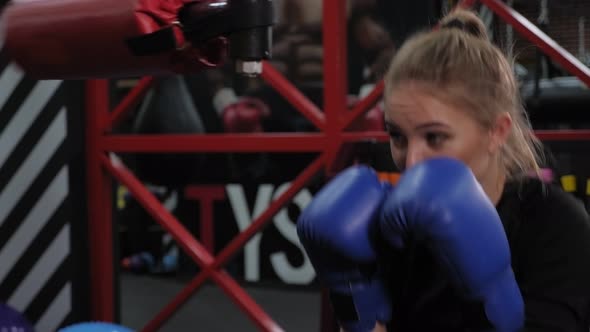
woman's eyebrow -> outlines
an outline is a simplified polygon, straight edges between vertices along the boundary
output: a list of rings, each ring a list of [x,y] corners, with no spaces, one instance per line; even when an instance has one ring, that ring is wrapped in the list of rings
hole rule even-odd
[[[421,130],[433,128],[437,127],[448,128],[450,127],[446,124],[441,122],[436,121],[432,121],[430,122],[422,123],[416,126],[415,126],[414,130]],[[387,131],[402,131],[400,126],[388,120],[385,120],[385,127]]]
[[[446,124],[441,122],[433,121],[431,122],[423,123],[416,126],[415,129],[415,130],[419,130],[428,129],[434,127],[443,127],[448,128],[450,127]]]
[[[399,131],[402,129],[399,126],[392,122],[387,120],[385,120],[385,127],[387,131]]]

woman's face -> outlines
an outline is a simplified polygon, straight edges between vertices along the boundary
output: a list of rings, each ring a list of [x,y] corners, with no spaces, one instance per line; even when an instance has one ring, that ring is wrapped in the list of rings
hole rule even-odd
[[[415,84],[406,84],[395,88],[387,102],[385,114],[386,128],[390,137],[390,148],[393,159],[397,167],[402,171],[426,159],[439,156],[445,156],[459,159],[469,166],[476,177],[480,182],[484,182],[492,167],[497,167],[497,163],[493,162],[498,149],[498,136],[495,131],[485,128],[464,110],[436,98]]]

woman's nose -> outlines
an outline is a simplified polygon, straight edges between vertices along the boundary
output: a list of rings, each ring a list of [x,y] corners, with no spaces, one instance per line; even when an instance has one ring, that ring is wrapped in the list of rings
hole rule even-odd
[[[425,159],[425,153],[419,147],[410,145],[408,148],[406,155],[405,165],[405,169],[409,169],[409,168],[422,161]]]

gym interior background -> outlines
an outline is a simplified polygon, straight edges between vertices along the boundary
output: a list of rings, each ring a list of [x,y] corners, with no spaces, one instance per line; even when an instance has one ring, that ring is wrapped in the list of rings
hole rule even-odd
[[[93,291],[101,277],[93,274],[89,240],[89,200],[96,198],[89,190],[88,170],[88,90],[85,81],[37,81],[25,75],[2,49],[0,56],[0,300],[22,312],[40,332],[50,331],[77,322],[91,320],[96,313]],[[219,254],[234,237],[251,225],[315,158],[317,153],[287,153],[271,152],[139,153],[126,151],[108,154],[111,159],[123,162],[174,217],[212,253]],[[116,135],[247,133],[315,133],[318,129],[265,79],[237,77],[229,65],[184,76],[161,77],[151,80],[141,101],[111,130]],[[535,129],[573,133],[566,138],[544,140],[549,157],[545,166],[553,171],[553,178],[590,209],[590,136],[574,134],[590,128],[590,92],[585,84],[507,24],[487,6],[476,4],[474,8],[484,18],[494,42],[516,57],[516,69],[525,106]],[[125,185],[113,180],[108,191],[112,209],[107,211],[112,221],[113,320],[141,331],[201,270],[160,224],[156,222]],[[228,261],[224,270],[239,282],[258,303],[286,331],[332,330],[311,265],[301,249],[295,230],[296,217],[331,174],[329,170],[311,179],[284,208],[278,210],[271,222]],[[455,5],[457,1],[425,0],[403,1],[375,0],[351,0],[347,6],[346,33],[348,107],[353,107],[377,85],[395,49],[413,32],[432,28],[439,17]],[[275,0],[278,22],[273,31],[273,58],[268,62],[319,108],[324,104],[325,70],[321,0]],[[511,0],[505,1],[583,63],[590,66],[590,2],[581,0]],[[207,282],[182,308],[161,326],[160,331],[254,331],[259,328],[213,282]],[[396,171],[388,154],[387,142],[368,138],[343,145],[333,171],[356,162],[371,164],[384,178],[396,178]],[[109,108],[114,109],[129,93],[147,81],[140,77],[108,80]],[[383,131],[379,102],[351,126],[350,131]],[[225,116],[228,90],[235,97],[255,102],[239,124]]]

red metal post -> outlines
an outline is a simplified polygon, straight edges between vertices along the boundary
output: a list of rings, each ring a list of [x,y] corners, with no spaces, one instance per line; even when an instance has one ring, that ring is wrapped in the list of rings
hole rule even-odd
[[[327,169],[330,169],[335,158],[341,147],[340,135],[342,131],[339,124],[340,118],[347,109],[348,80],[347,65],[347,46],[346,7],[344,2],[335,0],[323,2],[322,32],[323,44],[323,65],[324,87],[323,100],[324,98],[324,112],[326,116],[326,124],[325,133],[329,140],[325,150]]]
[[[262,78],[268,83],[282,96],[288,101],[303,115],[315,125],[318,129],[322,130],[325,125],[325,119],[324,115],[319,108],[297,89],[279,72],[269,63],[266,60],[263,64]]]
[[[569,52],[563,48],[535,25],[509,6],[498,0],[481,0],[481,2],[487,6],[507,23],[511,25],[516,30],[525,38],[533,43],[552,59],[564,67],[570,73],[576,76],[587,85],[590,87],[590,69]]]
[[[114,276],[113,231],[111,213],[111,197],[112,183],[110,177],[102,171],[100,158],[104,156],[101,146],[101,141],[109,110],[108,93],[108,80],[91,80],[86,83],[86,143],[88,210],[89,247],[90,255],[91,301],[91,308],[92,319],[103,321],[113,321],[115,317]]]
[[[323,28],[322,32],[324,56],[323,61],[324,89],[324,110],[328,123],[327,131],[334,132],[338,130],[337,122],[339,117],[347,108],[347,89],[348,91],[346,35],[347,37],[346,20],[346,5],[341,1],[324,1],[323,6]]]
[[[153,84],[155,80],[151,77],[143,77],[139,82],[114,109],[110,116],[110,120],[107,125],[107,129],[111,129],[116,126],[133,107],[137,105],[149,90],[149,89]]]

